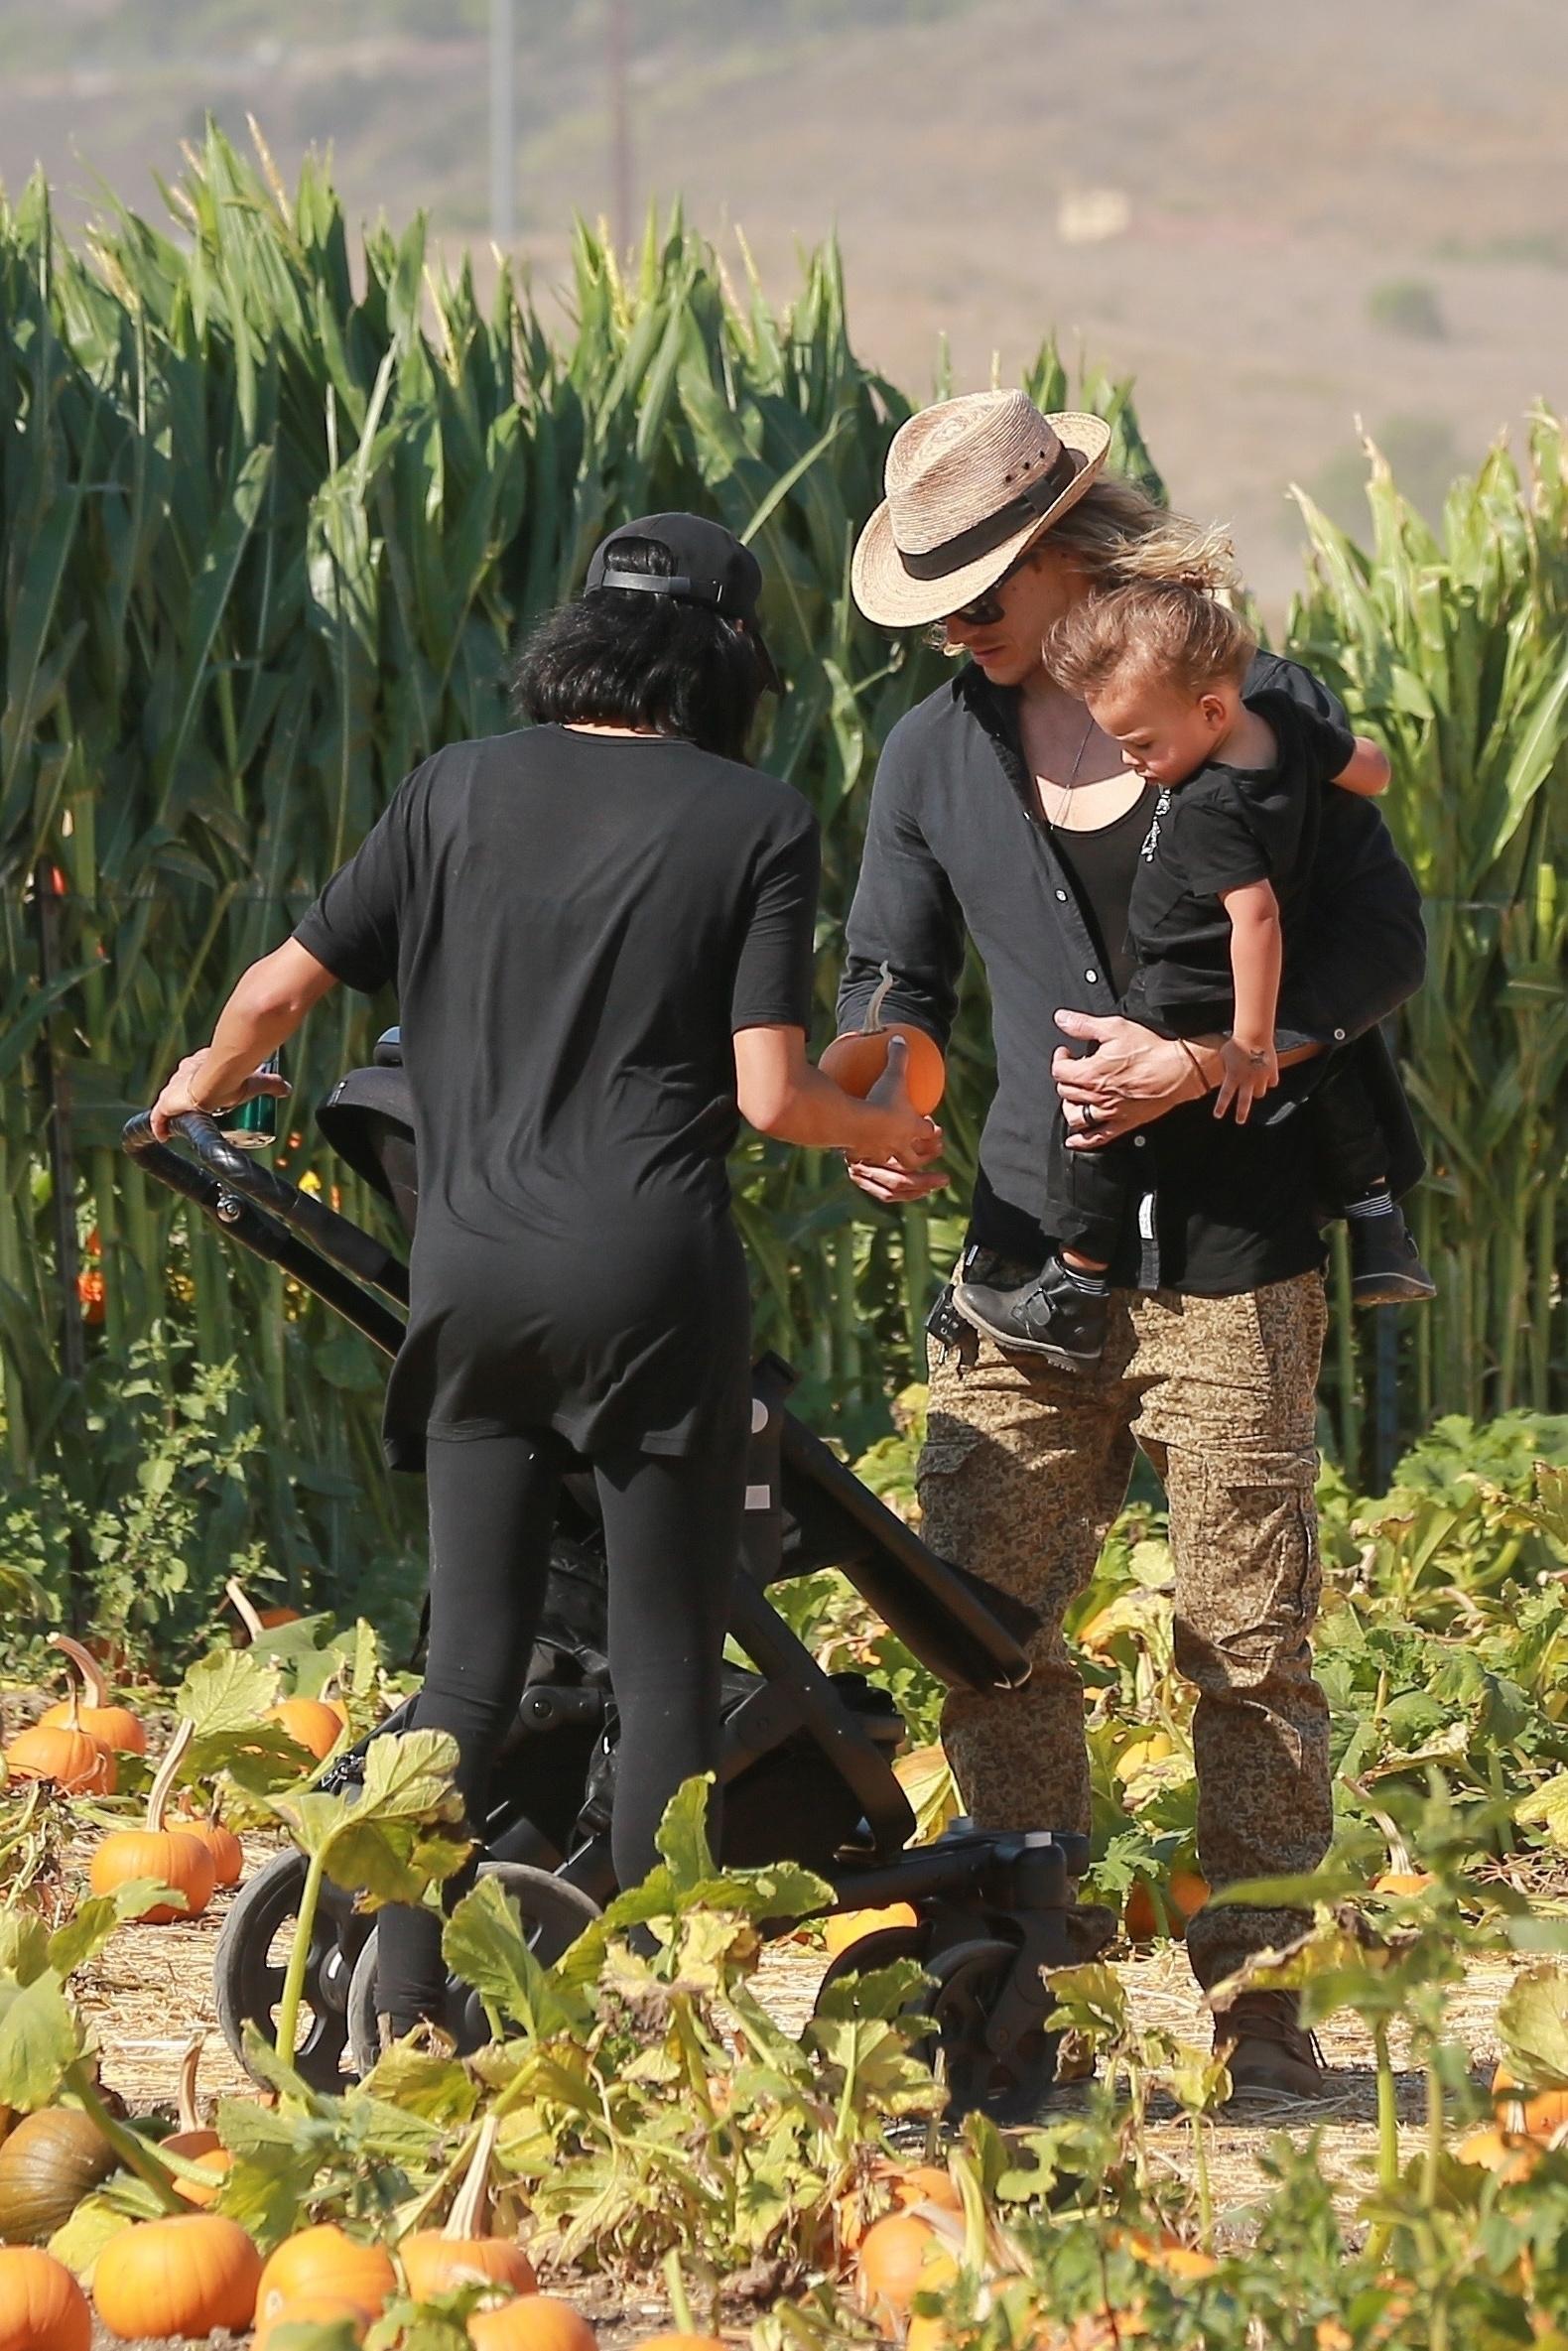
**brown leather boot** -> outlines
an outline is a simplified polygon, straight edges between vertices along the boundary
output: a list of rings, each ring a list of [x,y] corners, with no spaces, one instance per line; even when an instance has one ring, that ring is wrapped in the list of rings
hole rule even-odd
[[[1298,1997],[1290,1991],[1242,1991],[1215,2018],[1214,2036],[1215,2051],[1225,2053],[1232,2080],[1234,2098],[1321,2099],[1327,2092],[1321,2052],[1313,2036],[1300,2025]]]

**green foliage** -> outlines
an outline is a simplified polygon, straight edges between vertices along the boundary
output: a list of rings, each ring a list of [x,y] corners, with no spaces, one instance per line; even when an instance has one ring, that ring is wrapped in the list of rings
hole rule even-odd
[[[837,253],[814,254],[786,311],[726,281],[677,213],[626,274],[591,233],[576,239],[569,341],[505,272],[485,310],[468,271],[432,262],[423,227],[370,229],[360,258],[322,167],[308,163],[294,192],[212,132],[170,197],[175,235],[116,205],[84,248],[62,239],[39,182],[0,208],[0,921],[7,1090],[0,1125],[0,1334],[5,1501],[50,1506],[12,1532],[1,1568],[42,1582],[50,1609],[134,1601],[70,1528],[129,1483],[140,1410],[105,1371],[158,1331],[237,1372],[230,1423],[255,1435],[244,1469],[249,1531],[293,1598],[385,1615],[417,1578],[418,1498],[381,1471],[378,1367],[367,1346],[122,1162],[117,1129],[208,1022],[240,968],[282,935],[408,769],[437,744],[506,725],[505,664],[519,629],[573,586],[603,527],[652,505],[704,505],[756,543],[769,577],[765,624],[790,686],[756,753],[812,797],[826,833],[817,1042],[830,1033],[842,922],[858,864],[868,782],[888,728],[943,673],[926,647],[869,629],[848,595],[848,557],[909,400],[855,357]],[[1439,1163],[1420,1210],[1443,1299],[1408,1325],[1404,1422],[1560,1398],[1563,1313],[1555,1198],[1565,1158],[1562,849],[1566,471],[1556,424],[1539,420],[1528,486],[1501,455],[1449,504],[1441,546],[1376,469],[1371,556],[1313,518],[1314,574],[1290,636],[1393,750],[1393,821],[1431,898],[1435,979],[1406,1023],[1414,1086]],[[753,1272],[756,1337],[800,1366],[800,1408],[858,1448],[887,1429],[886,1395],[920,1365],[922,1317],[957,1239],[990,1079],[988,1020],[979,980],[966,991],[944,1115],[957,1186],[938,1212],[882,1213],[849,1188],[838,1161],[750,1137],[735,1156],[736,1209]],[[309,1112],[393,1009],[336,995],[311,1021],[292,1064],[301,1122],[278,1146],[286,1173],[310,1164]],[[1088,404],[1112,418],[1112,462],[1159,487],[1123,384],[1073,378],[1049,343],[1023,378],[1044,405]],[[188,1632],[233,1538],[215,1510],[195,1526],[170,1632]],[[96,1322],[60,1255],[50,1136],[65,1144],[75,1236],[104,1288]],[[1342,1299],[1338,1414],[1345,1458],[1360,1461],[1362,1364]],[[345,1178],[343,1207],[377,1227],[380,1205]]]
[[[170,1651],[210,1629],[227,1575],[261,1584],[269,1573],[258,1546],[247,1540],[252,1462],[261,1433],[246,1423],[235,1363],[192,1364],[189,1340],[132,1342],[123,1368],[104,1356],[96,1359],[76,1417],[83,1447],[13,1494],[0,1516],[0,1595],[14,1589],[19,1607],[0,1613],[8,1634],[1,1655],[20,1666],[42,1625],[66,1623],[78,1611],[99,1634],[141,1645],[154,1635]]]
[[[1407,277],[1378,283],[1367,296],[1367,313],[1372,324],[1384,330],[1413,340],[1443,340],[1447,330],[1439,299],[1431,281]]]

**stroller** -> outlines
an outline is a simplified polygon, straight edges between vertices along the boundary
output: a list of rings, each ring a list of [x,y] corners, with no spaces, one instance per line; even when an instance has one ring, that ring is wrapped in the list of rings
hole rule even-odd
[[[910,1848],[915,1816],[892,1766],[905,1731],[890,1695],[855,1671],[825,1672],[769,1602],[774,1585],[829,1567],[839,1568],[913,1654],[951,1688],[1015,1689],[1026,1677],[1030,1611],[933,1554],[785,1405],[794,1375],[775,1355],[754,1364],[746,1509],[729,1629],[750,1669],[724,1667],[721,1863],[736,1868],[790,1859],[821,1874],[846,1911],[909,1904],[916,1923],[876,1929],[831,1963],[826,1980],[913,1956],[929,1978],[918,1999],[949,2088],[950,2114],[1033,2102],[1053,2060],[1043,1969],[1067,1964],[1073,1885],[1089,1862],[1086,1839],[1049,1828],[980,1831],[961,1819],[935,1842]],[[606,1565],[590,1475],[564,1479],[545,1604],[523,1695],[492,1780],[482,1867],[499,1876],[542,1962],[556,1957],[616,1893],[607,1833],[615,1765],[615,1717],[605,1658]],[[205,1114],[177,1121],[192,1158],[157,1141],[145,1112],[125,1127],[124,1146],[147,1173],[196,1204],[226,1235],[300,1281],[390,1357],[400,1342],[409,1281],[405,1259],[326,1203],[229,1144]],[[310,1949],[297,2068],[324,2090],[375,2062],[375,1922],[328,1883]],[[302,1856],[282,1853],[242,1888],[226,1919],[215,1959],[216,2014],[227,2043],[241,2062],[246,2022],[271,2036],[305,1872]],[[317,1113],[327,1143],[390,1204],[411,1236],[419,1203],[412,1104],[396,1028],[377,1043],[372,1066],[348,1073]],[[447,2021],[459,2046],[477,2046],[487,2031],[476,1996],[453,1979]],[[365,1740],[330,1763],[321,1784],[341,1789],[362,1777]],[[408,1726],[411,1698],[369,1736]]]

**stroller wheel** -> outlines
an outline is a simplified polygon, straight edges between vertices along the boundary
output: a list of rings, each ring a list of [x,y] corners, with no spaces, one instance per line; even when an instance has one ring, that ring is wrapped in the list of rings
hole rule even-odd
[[[245,2065],[244,2028],[247,2023],[271,2040],[308,1865],[301,1854],[281,1853],[241,1889],[225,1920],[213,1962],[216,2018],[229,2050]],[[346,2004],[353,1965],[370,1923],[354,1916],[351,1897],[327,1881],[323,1887],[307,1965],[301,2035],[294,2053],[295,2067],[314,2088],[331,2091],[341,2086],[341,2058],[347,2042]]]
[[[896,1926],[869,1931],[833,1958],[819,1983],[816,2005],[820,2010],[824,1994],[844,1979],[882,1968],[904,1959],[913,1959],[924,1965],[929,1936],[928,1927]],[[920,2013],[927,2013],[924,2001],[917,1997],[912,2006]]]
[[[1038,2026],[1024,2031],[1013,2045],[993,2049],[987,2037],[991,2016],[1018,1957],[1017,1945],[997,1937],[953,1944],[926,1962],[930,1985],[920,2000],[935,2028],[922,2045],[922,2052],[945,2081],[949,2092],[946,2120],[952,2125],[974,2110],[985,2111],[998,2121],[1032,2119],[1032,2107],[1044,2104],[1051,2093],[1056,2037]]]
[[[519,1910],[529,1947],[543,1965],[551,1965],[600,1912],[590,1896],[567,1881],[531,1865],[498,1861],[481,1864],[481,1874],[498,1879]],[[362,2077],[374,2067],[379,2049],[379,2029],[375,2004],[376,1936],[373,1925],[358,1954],[346,1998],[346,2030],[354,2070]],[[477,1993],[455,1977],[448,1977],[445,2024],[462,2053],[476,2048],[488,2038],[488,2028]]]

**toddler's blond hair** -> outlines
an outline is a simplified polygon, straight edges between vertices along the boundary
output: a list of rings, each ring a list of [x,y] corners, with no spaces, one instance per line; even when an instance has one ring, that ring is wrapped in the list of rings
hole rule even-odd
[[[1090,700],[1129,671],[1142,679],[1164,681],[1193,700],[1222,684],[1239,686],[1258,645],[1253,631],[1212,591],[1223,581],[1199,568],[1180,579],[1130,583],[1088,597],[1057,625],[1045,647],[1046,666],[1057,683],[1080,700]]]

